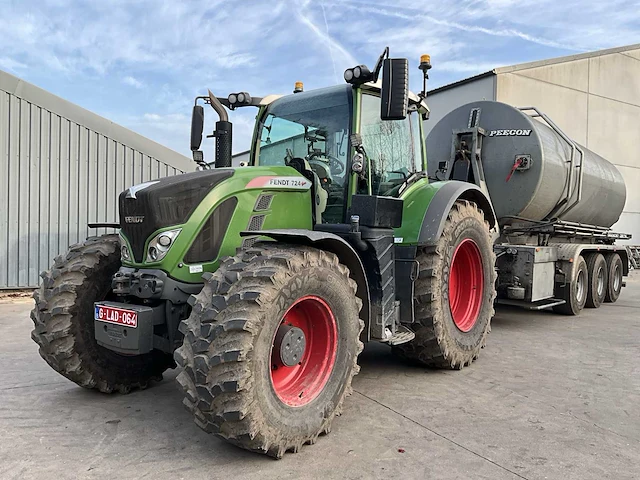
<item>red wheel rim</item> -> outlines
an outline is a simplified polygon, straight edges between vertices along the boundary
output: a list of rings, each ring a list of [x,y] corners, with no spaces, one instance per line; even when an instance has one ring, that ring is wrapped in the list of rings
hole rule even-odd
[[[281,359],[279,349],[274,346],[277,332],[274,336],[272,343],[270,356],[271,360],[271,380],[275,393],[282,402],[289,406],[296,407],[306,405],[318,396],[326,384],[334,367],[337,350],[337,324],[334,316],[328,304],[322,299],[316,296],[304,296],[297,300],[287,311],[280,324],[300,328],[304,334],[306,342],[306,346],[300,362],[293,366],[286,366]]]
[[[476,322],[482,305],[484,276],[482,258],[477,244],[472,239],[465,239],[456,247],[451,264],[449,280],[449,305],[452,317],[457,328],[463,332],[471,331]]]

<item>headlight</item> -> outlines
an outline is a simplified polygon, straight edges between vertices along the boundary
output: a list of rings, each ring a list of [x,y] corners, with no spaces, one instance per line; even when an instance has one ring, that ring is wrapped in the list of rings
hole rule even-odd
[[[353,80],[354,76],[354,74],[353,69],[346,69],[344,73],[344,78],[347,83],[349,83]]]
[[[121,260],[122,262],[126,262],[131,260],[131,253],[127,243],[122,232],[119,232],[121,249]]]
[[[165,231],[160,233],[153,238],[149,243],[147,254],[147,262],[156,262],[161,260],[165,257],[181,230],[180,228],[175,230]]]

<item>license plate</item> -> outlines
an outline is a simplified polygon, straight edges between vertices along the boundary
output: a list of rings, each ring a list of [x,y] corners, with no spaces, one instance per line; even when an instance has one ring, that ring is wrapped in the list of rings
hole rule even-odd
[[[95,305],[95,320],[110,323],[127,326],[128,327],[137,328],[137,312],[115,307],[103,305]]]

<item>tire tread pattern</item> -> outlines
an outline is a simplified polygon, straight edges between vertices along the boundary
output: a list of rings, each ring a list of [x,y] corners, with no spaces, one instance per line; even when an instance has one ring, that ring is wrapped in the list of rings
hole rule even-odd
[[[468,365],[478,357],[481,348],[485,346],[487,334],[491,331],[489,318],[480,343],[470,351],[461,351],[447,335],[441,324],[445,321],[443,310],[449,303],[441,301],[443,294],[443,264],[447,255],[446,240],[453,232],[457,224],[465,218],[476,217],[485,227],[488,242],[492,244],[489,233],[489,225],[481,211],[475,203],[464,200],[455,202],[448,216],[439,242],[434,246],[424,248],[418,255],[419,273],[415,287],[416,295],[415,300],[416,322],[419,326],[414,340],[394,347],[394,352],[402,358],[433,368],[460,369]],[[494,315],[493,303],[496,295],[494,284],[497,278],[496,271],[492,268],[491,293],[487,301],[491,302],[490,318]],[[492,250],[490,261],[495,266],[495,255]]]
[[[162,372],[174,364],[169,355],[157,355],[153,364],[146,364],[143,369],[129,368],[127,378],[117,378],[110,366],[101,360],[95,344],[90,345],[84,333],[84,324],[80,321],[77,310],[78,304],[94,291],[98,282],[105,281],[100,277],[120,264],[120,246],[118,234],[109,234],[98,237],[90,237],[86,241],[71,246],[66,254],[57,256],[51,269],[42,273],[42,284],[32,295],[36,304],[30,315],[35,327],[30,336],[39,346],[39,354],[54,370],[82,387],[108,393],[116,392],[127,393],[136,388],[144,389],[154,380],[159,382],[162,378]]]
[[[320,430],[313,435],[304,437],[283,433],[272,427],[252,399],[253,380],[247,362],[252,359],[253,345],[261,329],[263,316],[270,307],[273,299],[286,282],[289,272],[301,272],[310,265],[322,266],[336,270],[347,279],[355,297],[357,286],[354,280],[349,278],[349,271],[334,254],[309,247],[278,244],[258,243],[248,249],[238,249],[236,256],[224,258],[216,273],[204,273],[205,286],[199,294],[191,297],[192,315],[180,323],[180,330],[185,336],[184,344],[175,352],[174,357],[178,365],[184,369],[176,378],[185,394],[183,405],[193,414],[195,423],[206,432],[214,434],[242,448],[280,458],[288,451],[297,452],[305,444],[314,444],[319,435],[329,433],[333,417],[340,414],[344,398],[352,391],[351,382],[354,375],[358,373],[357,354],[352,359],[353,363],[343,396],[335,406],[335,415],[327,415]],[[359,318],[359,333],[364,328],[364,322]],[[358,353],[364,348],[358,337]],[[356,297],[359,310],[363,303]]]

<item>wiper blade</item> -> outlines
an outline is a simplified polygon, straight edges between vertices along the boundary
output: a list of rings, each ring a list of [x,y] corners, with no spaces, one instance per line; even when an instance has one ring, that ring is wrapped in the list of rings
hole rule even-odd
[[[400,195],[411,185],[420,179],[427,178],[427,173],[423,171],[416,172],[412,172],[403,182],[401,186],[398,191],[398,195]]]

